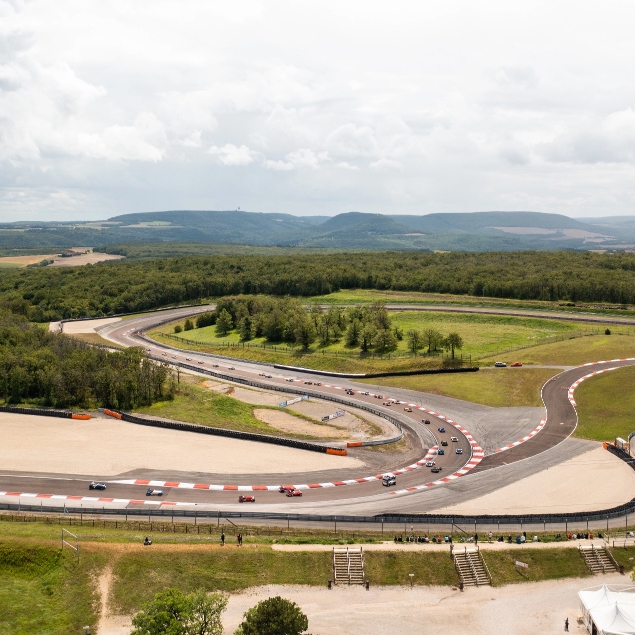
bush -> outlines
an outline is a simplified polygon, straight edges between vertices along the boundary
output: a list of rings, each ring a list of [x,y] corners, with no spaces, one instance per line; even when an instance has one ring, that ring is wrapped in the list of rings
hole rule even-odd
[[[244,614],[244,619],[234,635],[299,635],[308,629],[308,619],[295,602],[277,596],[260,602]]]
[[[191,319],[190,320],[189,318],[185,320],[184,326],[184,330],[187,331],[192,330],[194,327],[194,325]]]
[[[175,334],[180,333],[184,330],[183,329],[181,325],[176,325],[174,328],[174,332]]]
[[[611,333],[610,329],[608,328],[606,328],[605,331],[605,335],[610,335]]]

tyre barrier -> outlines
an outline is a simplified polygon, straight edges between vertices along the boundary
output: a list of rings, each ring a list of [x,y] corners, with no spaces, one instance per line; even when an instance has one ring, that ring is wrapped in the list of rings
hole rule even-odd
[[[212,435],[285,446],[305,450],[341,456],[347,456],[347,450],[291,439],[266,435],[242,432],[227,429],[215,428],[193,424],[165,421],[138,417],[125,412],[104,410],[104,413],[122,420],[128,422],[140,425]]]
[[[46,416],[62,418],[87,420],[91,418],[91,415],[87,414],[78,414],[67,411],[51,409],[15,407],[8,406],[0,406],[0,412],[5,412],[9,413],[33,415]]]

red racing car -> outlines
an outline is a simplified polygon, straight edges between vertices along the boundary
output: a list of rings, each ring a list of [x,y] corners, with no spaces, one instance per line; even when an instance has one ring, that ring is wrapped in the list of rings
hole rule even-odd
[[[294,489],[295,490],[289,490],[286,492],[286,496],[289,497],[291,497],[302,496],[302,492]]]
[[[246,502],[255,502],[255,496],[251,495],[242,495],[238,497],[238,501],[241,503]]]
[[[285,493],[289,491],[294,491],[295,489],[296,488],[292,485],[281,485],[279,488],[279,492],[281,493]]]

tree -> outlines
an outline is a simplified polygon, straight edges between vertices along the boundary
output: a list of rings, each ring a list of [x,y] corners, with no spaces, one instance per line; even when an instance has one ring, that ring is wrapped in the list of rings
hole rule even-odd
[[[225,335],[233,328],[233,323],[231,315],[227,309],[222,309],[217,319],[216,324],[216,330],[220,335]]]
[[[293,332],[296,342],[301,345],[304,350],[308,349],[311,344],[316,340],[316,330],[313,322],[308,315],[299,314],[296,319],[293,326]]]
[[[194,325],[191,319],[189,319],[189,318],[185,320],[184,327],[183,327],[185,331],[188,331],[193,329],[194,327]]]
[[[368,324],[363,326],[359,336],[361,348],[363,352],[367,352],[370,347],[372,346],[374,338],[377,334],[377,330],[374,324]]]
[[[421,333],[414,329],[407,332],[407,340],[409,349],[414,355],[423,345],[423,338]]]
[[[251,318],[249,316],[245,316],[240,320],[239,325],[240,338],[243,342],[252,339],[253,333],[253,326]]]
[[[308,619],[297,604],[277,596],[260,602],[244,614],[244,619],[234,635],[299,635],[308,629]]]
[[[445,345],[446,349],[451,350],[452,360],[455,356],[455,349],[461,349],[464,343],[462,338],[457,332],[451,332],[445,339]]]
[[[362,327],[360,320],[357,318],[351,319],[351,321],[346,331],[345,339],[347,346],[357,346],[359,342],[359,339]]]
[[[132,620],[133,629],[130,635],[222,635],[223,631],[221,620],[221,614],[226,609],[228,597],[222,593],[207,594],[202,588],[187,595],[175,588],[170,588],[162,592],[157,593],[152,601],[147,604]]]
[[[433,328],[427,328],[423,333],[423,337],[425,342],[428,347],[428,354],[430,354],[432,350],[437,350],[443,338],[442,334],[437,330]]]
[[[181,333],[183,330],[182,326],[177,324],[174,328],[174,333]]]
[[[394,349],[396,345],[397,340],[394,334],[391,330],[387,329],[382,329],[377,332],[375,337],[374,342],[375,351],[379,353],[384,353]]]

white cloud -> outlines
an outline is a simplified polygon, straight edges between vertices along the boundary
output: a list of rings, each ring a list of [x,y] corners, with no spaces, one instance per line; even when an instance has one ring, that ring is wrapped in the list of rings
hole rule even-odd
[[[630,77],[635,45],[632,35],[635,7],[631,2],[587,3],[576,13],[565,0],[524,4],[492,0],[477,8],[467,0],[433,4],[402,3],[388,9],[380,3],[269,3],[247,0],[234,7],[190,0],[149,0],[78,3],[72,0],[0,3],[0,198],[4,215],[93,214],[104,217],[116,212],[177,208],[210,208],[239,205],[244,209],[304,213],[334,213],[347,210],[411,213],[523,208],[586,215],[631,213],[635,194],[635,98]]]
[[[164,157],[167,141],[163,125],[153,113],[140,113],[136,118],[132,126],[114,125],[97,134],[79,134],[75,153],[95,158],[102,158],[110,160],[125,160],[158,162]]]
[[[216,157],[220,164],[226,166],[246,166],[255,161],[261,154],[251,150],[245,145],[237,146],[233,144],[227,144],[221,147],[213,146],[207,151]]]
[[[386,158],[382,158],[378,160],[369,164],[370,169],[375,170],[402,170],[404,166],[400,162],[392,159]]]

